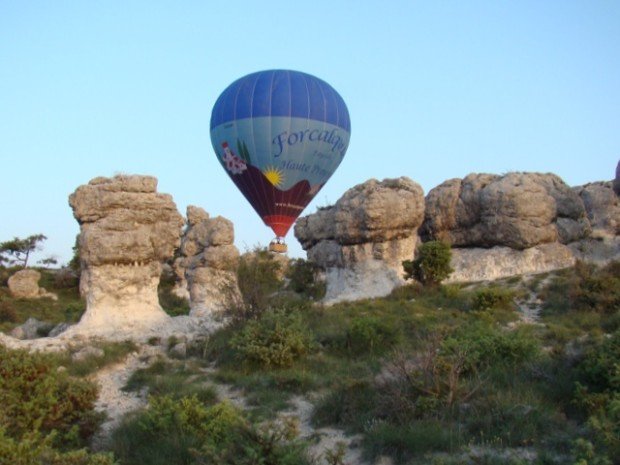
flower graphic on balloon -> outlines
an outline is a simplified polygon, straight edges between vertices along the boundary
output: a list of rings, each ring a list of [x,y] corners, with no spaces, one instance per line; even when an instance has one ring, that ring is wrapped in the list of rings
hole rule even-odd
[[[224,150],[224,155],[222,159],[227,170],[233,174],[242,174],[247,168],[247,164],[240,158],[235,155],[229,147],[227,142],[223,142],[222,146]]]

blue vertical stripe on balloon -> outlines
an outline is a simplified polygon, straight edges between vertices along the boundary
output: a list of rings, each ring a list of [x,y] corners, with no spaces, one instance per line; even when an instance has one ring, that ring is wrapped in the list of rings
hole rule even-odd
[[[271,70],[251,74],[240,79],[231,84],[222,94],[215,103],[212,114],[210,127],[213,128],[218,125],[238,119],[263,116],[286,116],[308,118],[324,121],[342,128],[350,133],[350,122],[346,105],[338,93],[328,84],[321,80],[310,75],[295,71]],[[288,103],[285,98],[287,92],[284,92],[282,98],[271,99],[273,91],[283,86],[288,90]]]
[[[254,75],[247,76],[256,76],[255,85],[253,92],[251,101],[249,102],[250,116],[254,117],[267,116],[269,115],[271,107],[271,97],[272,75],[265,73],[257,73]]]
[[[285,72],[286,73],[274,73],[272,86],[270,90],[272,96],[270,116],[277,115],[291,116],[291,100],[292,98],[289,74]]]

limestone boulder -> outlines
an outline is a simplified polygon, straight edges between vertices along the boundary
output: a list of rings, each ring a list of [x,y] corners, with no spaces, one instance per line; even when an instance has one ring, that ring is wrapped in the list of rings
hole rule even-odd
[[[42,275],[38,271],[30,269],[23,269],[12,275],[8,280],[8,287],[12,296],[18,298],[38,298],[39,294],[39,281]]]
[[[179,284],[175,289],[186,286],[192,316],[206,316],[212,313],[222,311],[239,304],[241,298],[237,282],[236,270],[239,258],[239,251],[234,245],[234,227],[231,221],[220,216],[213,218],[202,208],[195,206],[189,206],[187,210],[187,226],[181,242],[180,255],[172,266],[178,273],[182,271],[185,284]],[[181,291],[175,291],[179,296]]]
[[[87,308],[79,324],[71,328],[73,332],[88,331],[98,333],[125,331],[141,327],[151,327],[169,318],[159,304],[157,291],[163,263],[171,258],[175,249],[179,247],[183,218],[178,212],[171,196],[157,192],[157,179],[150,176],[132,176],[120,175],[112,178],[99,177],[80,187],[69,197],[69,203],[80,226],[80,233],[78,242],[81,264],[80,290],[86,300]]]
[[[612,182],[595,182],[574,188],[574,192],[582,199],[592,228],[598,236],[615,236],[620,234],[620,199],[614,190]]]
[[[541,244],[554,242],[569,243],[587,236],[591,230],[583,203],[579,196],[556,175],[535,173],[510,173],[502,176],[487,174],[471,174],[463,179],[451,179],[431,190],[426,198],[426,211],[421,233],[424,240],[436,239],[447,241],[454,247],[477,247],[488,248],[496,246],[503,246],[521,250]]]
[[[13,274],[8,280],[8,287],[10,292],[13,297],[18,298],[30,299],[49,298],[56,301],[58,298],[56,294],[48,292],[45,288],[39,288],[39,281],[41,277],[41,273],[32,269],[23,269]]]
[[[299,219],[295,227],[295,235],[308,255],[308,259],[324,270],[327,291],[325,299],[326,303],[386,295],[403,282],[402,261],[412,258],[418,240],[417,231],[424,218],[424,198],[422,188],[408,177],[379,181],[372,179],[350,189],[331,207],[320,209],[315,213]]]
[[[403,177],[379,181],[372,179],[350,189],[332,207],[321,209],[314,214],[298,219],[295,228],[295,235],[305,250],[324,240],[335,240],[342,245],[361,244],[371,242],[381,242],[410,236],[422,221],[424,213],[424,200],[422,188],[409,178]]]

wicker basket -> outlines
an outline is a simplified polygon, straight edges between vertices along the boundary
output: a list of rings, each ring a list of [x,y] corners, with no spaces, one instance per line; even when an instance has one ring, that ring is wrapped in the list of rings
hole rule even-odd
[[[273,242],[275,243],[269,243],[269,251],[277,253],[286,253],[288,249],[286,244]]]

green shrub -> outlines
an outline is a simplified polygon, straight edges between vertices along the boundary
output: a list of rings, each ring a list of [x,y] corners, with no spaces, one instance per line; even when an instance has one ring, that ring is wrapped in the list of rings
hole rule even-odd
[[[386,453],[395,458],[397,463],[404,463],[412,457],[434,451],[442,451],[455,452],[460,442],[459,432],[436,420],[415,421],[408,425],[401,426],[383,422],[379,422],[373,426],[364,437],[363,445],[368,454],[373,458]]]
[[[103,453],[91,454],[84,449],[73,451],[62,452],[52,448],[51,443],[53,439],[53,434],[43,437],[36,433],[30,433],[18,440],[6,435],[4,430],[0,426],[0,463],[14,465],[115,465],[115,462],[111,454]]]
[[[450,266],[451,256],[451,250],[449,244],[439,241],[429,241],[420,245],[417,251],[418,257],[412,261],[407,260],[403,262],[403,266],[406,279],[415,279],[426,285],[432,286],[440,284],[443,280],[447,278],[453,270]]]
[[[589,348],[578,367],[581,377],[576,387],[575,400],[585,410],[588,417],[587,424],[593,434],[593,438],[599,450],[607,451],[610,457],[620,457],[620,331],[616,331],[614,334]]]
[[[482,311],[497,308],[504,308],[508,306],[512,303],[514,296],[514,292],[498,287],[493,286],[477,290],[474,295],[472,301],[472,309],[478,311]]]
[[[300,442],[293,441],[294,431],[286,425],[279,427],[272,425],[266,425],[259,429],[250,423],[241,411],[226,402],[206,406],[194,396],[175,399],[169,396],[150,398],[147,410],[127,420],[113,435],[113,449],[124,465],[148,465],[229,464],[249,465],[254,464],[307,464]]]
[[[235,349],[243,361],[266,367],[284,367],[291,366],[295,360],[307,354],[312,349],[313,343],[312,335],[304,324],[299,313],[287,313],[282,310],[274,310],[264,313],[260,319],[247,322],[240,332],[231,339],[230,346]]]
[[[94,403],[97,397],[97,387],[89,382],[72,378],[67,373],[58,371],[52,358],[39,354],[30,354],[25,351],[12,351],[0,346],[0,403],[3,407],[0,411],[0,426],[4,427],[7,435],[17,439],[32,432],[39,432],[45,435],[55,431],[57,443],[66,446],[77,446],[83,444],[96,431],[102,415],[94,411]]]
[[[620,310],[620,262],[613,262],[602,268],[594,265],[578,261],[574,267],[568,273],[557,276],[539,293],[539,298],[544,300],[543,310],[548,314],[562,314],[570,311],[591,312],[612,316]]]
[[[361,316],[353,319],[346,335],[346,345],[348,350],[355,354],[380,351],[384,351],[394,346],[399,341],[400,332],[398,329],[373,316]]]
[[[324,297],[326,289],[325,282],[316,280],[319,272],[319,267],[315,264],[309,261],[300,258],[291,260],[285,276],[289,279],[288,288],[295,292],[303,295],[313,300],[318,300]]]
[[[244,302],[244,308],[237,312],[235,316],[241,319],[248,319],[255,318],[268,308],[269,299],[272,294],[281,288],[282,284],[280,277],[281,268],[281,264],[275,260],[273,254],[264,249],[255,248],[252,252],[242,255],[239,261],[237,272],[239,286]]]

